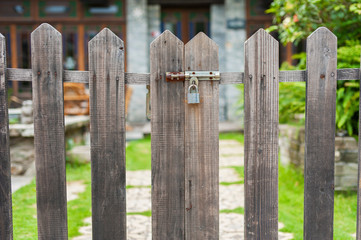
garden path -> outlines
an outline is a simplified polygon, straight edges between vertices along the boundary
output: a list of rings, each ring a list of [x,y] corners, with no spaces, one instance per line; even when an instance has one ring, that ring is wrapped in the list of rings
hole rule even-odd
[[[244,152],[242,144],[235,140],[220,140],[220,212],[220,239],[228,240],[235,239],[243,239],[244,223],[244,216],[242,215],[244,206],[244,191],[243,178],[237,173],[236,168],[240,169],[243,166]],[[133,215],[127,214],[127,238],[130,240],[151,239],[151,217],[148,216],[151,209],[151,172],[148,170],[140,171],[127,171],[127,185],[132,187],[127,189],[127,212]],[[91,217],[84,220],[87,226],[81,227],[79,231],[82,235],[72,239],[75,240],[87,240],[91,239]],[[279,232],[279,240],[285,240],[292,239],[293,235],[290,233]],[[279,223],[279,228],[283,227],[283,223]]]

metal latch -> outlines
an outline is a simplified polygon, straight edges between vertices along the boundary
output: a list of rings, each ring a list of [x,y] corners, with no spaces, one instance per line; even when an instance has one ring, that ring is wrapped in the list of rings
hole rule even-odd
[[[200,103],[199,102],[198,81],[207,80],[212,80],[219,81],[220,79],[220,72],[218,71],[187,71],[183,72],[166,72],[166,80],[167,82],[190,81],[190,86],[191,86],[197,90],[195,92],[191,92],[189,88],[188,100],[188,103],[192,104],[196,103]],[[146,98],[146,114],[148,120],[149,118],[149,121],[151,117],[150,94],[150,87],[151,86],[147,85],[147,90],[148,90]]]
[[[220,72],[218,71],[187,71],[183,72],[166,72],[166,81],[170,82],[185,81],[189,81],[192,77],[196,77],[199,80],[220,80]]]

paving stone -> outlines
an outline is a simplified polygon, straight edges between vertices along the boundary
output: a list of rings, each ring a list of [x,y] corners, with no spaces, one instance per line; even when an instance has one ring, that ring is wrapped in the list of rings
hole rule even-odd
[[[149,170],[143,170],[139,171],[127,171],[126,176],[126,183],[127,185],[138,186],[150,186],[151,184],[151,171]]]
[[[128,215],[127,218],[127,239],[134,240],[142,239],[151,240],[151,217],[149,217],[138,215]]]
[[[220,140],[219,143],[220,148],[227,147],[242,147],[242,144],[235,140]]]
[[[232,168],[220,168],[219,173],[219,182],[236,182],[241,180],[241,179],[238,173]]]
[[[223,213],[221,214],[220,215],[220,239],[223,240],[244,239],[244,215],[232,213],[228,213],[228,214]],[[279,232],[279,240],[288,240],[293,239],[293,234],[289,233]],[[284,225],[281,223],[279,223],[279,229],[281,229]]]
[[[244,156],[240,155],[233,155],[231,156],[220,156],[219,161],[220,168],[221,167],[240,166],[244,166]]]
[[[222,155],[226,156],[233,155],[244,155],[244,151],[242,146],[236,147],[229,146],[225,147],[220,147],[219,152],[220,155],[222,156]]]
[[[234,184],[236,185],[231,185],[227,186],[221,185],[219,187],[220,210],[227,209],[234,209],[240,207],[244,207],[244,185],[242,184]]]
[[[127,201],[126,206],[127,204],[127,212],[142,212],[151,210],[151,189],[149,188],[131,188],[126,190],[126,195]]]
[[[82,180],[78,181],[67,182],[67,201],[71,201],[77,199],[79,194],[85,191],[86,187]]]
[[[127,239],[130,240],[136,240],[140,239],[145,240],[151,239],[151,218],[149,217],[138,215],[128,215],[127,218]],[[84,226],[79,229],[79,233],[83,235],[73,238],[73,240],[91,240],[92,238],[92,233],[91,218],[89,217],[84,220],[85,223],[89,224],[88,226]]]

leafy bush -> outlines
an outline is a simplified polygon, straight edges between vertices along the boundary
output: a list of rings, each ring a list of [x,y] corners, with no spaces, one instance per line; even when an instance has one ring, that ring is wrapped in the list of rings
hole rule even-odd
[[[350,136],[357,134],[358,128],[358,119],[359,115],[358,111],[359,107],[359,97],[360,85],[359,81],[338,81],[337,84],[336,107],[336,128],[339,130],[346,130]],[[279,92],[280,96],[279,100],[280,122],[283,123],[288,123],[294,121],[296,114],[303,114],[305,111],[305,83],[281,83]],[[360,68],[360,58],[361,46],[358,42],[352,41],[347,41],[345,46],[338,48],[338,68]],[[300,61],[297,66],[292,66],[287,63],[283,63],[280,70],[300,70],[306,68],[306,52],[292,56]]]
[[[274,25],[267,29],[269,31],[278,31],[281,42],[285,44],[291,42],[297,43],[309,36],[311,33],[319,27],[324,26],[331,30],[338,37],[339,43],[343,46],[347,40],[361,39],[361,5],[360,0],[274,0],[269,9],[265,12],[273,14],[274,18]]]

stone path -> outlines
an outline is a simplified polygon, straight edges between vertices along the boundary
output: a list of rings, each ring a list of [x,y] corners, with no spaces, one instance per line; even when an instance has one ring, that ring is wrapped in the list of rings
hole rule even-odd
[[[127,185],[133,187],[127,189],[127,212],[142,212],[151,210],[151,171],[127,171]],[[225,182],[229,183],[234,182],[238,182],[242,180],[232,166],[243,166],[243,155],[244,157],[243,147],[240,143],[234,140],[220,140],[220,183]],[[236,213],[220,213],[220,239],[228,240],[235,239],[243,239],[244,233],[244,216]],[[241,207],[244,207],[244,188],[243,184],[221,185],[220,186],[220,210],[229,210]],[[127,238],[130,240],[151,239],[151,217],[147,217],[142,215],[127,215]],[[73,238],[73,240],[87,240],[91,239],[91,217],[84,220],[86,226],[80,228],[81,236]],[[279,232],[279,240],[285,240],[292,239],[294,235],[287,233]],[[279,226],[280,230],[283,226],[280,222]]]

